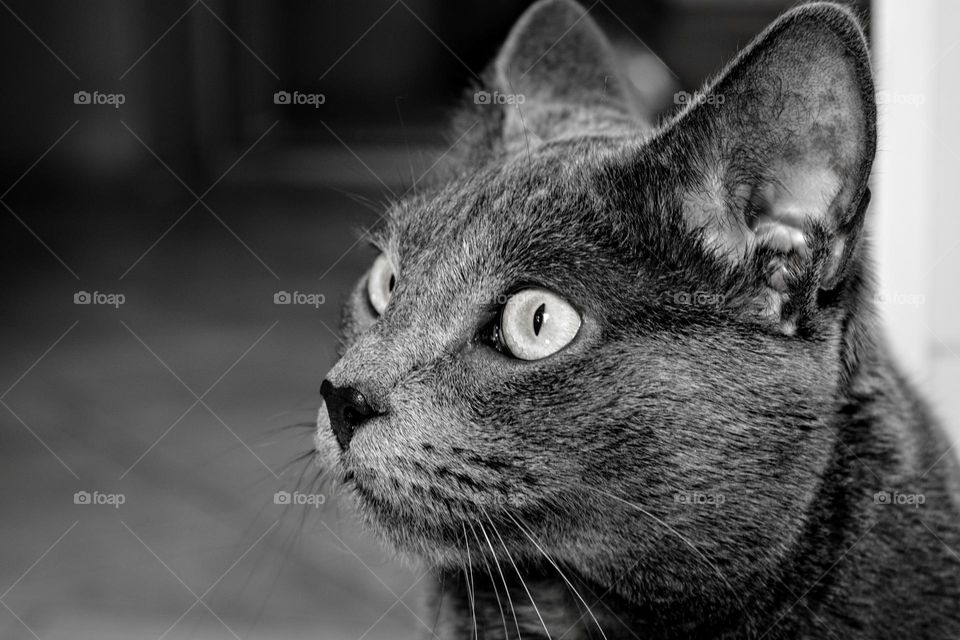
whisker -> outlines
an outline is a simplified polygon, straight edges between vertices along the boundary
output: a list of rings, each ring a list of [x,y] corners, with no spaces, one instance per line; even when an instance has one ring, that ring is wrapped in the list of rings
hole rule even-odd
[[[365,196],[358,194],[346,191],[342,189],[334,187],[329,187],[330,189],[343,195],[372,212],[380,215],[382,211],[380,204]]]
[[[463,528],[464,542],[464,546],[467,557],[467,565],[469,568],[469,576],[468,595],[470,595],[470,600],[474,629],[474,638],[478,640],[479,636],[476,615],[476,593],[473,578],[472,562],[466,530],[465,521],[461,520],[461,524]]]
[[[264,433],[269,434],[274,434],[292,430],[303,430],[311,432],[317,428],[316,420],[311,421],[305,421],[282,425],[265,429]]]
[[[281,466],[277,475],[281,477],[300,463],[311,458],[314,454],[313,449],[300,454],[296,455]]]
[[[440,594],[432,628],[434,632],[439,624],[445,597],[445,572],[441,571],[439,572],[440,582]]]
[[[518,567],[512,557],[503,539],[492,520],[480,504],[481,511],[483,512],[504,549],[509,561],[513,566],[522,586],[527,594],[536,613],[547,636],[548,640],[552,640],[548,629],[536,603],[520,572]]]
[[[487,573],[494,591],[497,604],[500,611],[504,629],[504,636],[505,640],[509,640],[509,634],[505,617],[505,613],[502,606],[496,581],[493,576],[491,567],[484,553],[482,553],[482,545],[476,533],[473,523],[468,522],[472,533],[478,544],[478,552],[481,556],[487,569]],[[482,523],[478,523],[478,525],[482,528]]]
[[[589,606],[580,593],[567,577],[555,561],[549,555],[527,530],[507,509],[503,511],[516,524],[518,528],[537,548],[541,553],[555,569],[570,589],[583,604],[586,608],[588,613],[596,625],[602,637],[606,640],[606,636],[600,624]]]
[[[280,565],[273,578],[270,586],[265,593],[272,594],[298,542],[302,536],[302,529],[295,529],[288,538],[286,543],[282,543],[280,548],[281,560]],[[262,618],[269,600],[269,595],[262,600],[258,607],[257,612],[250,627],[251,630],[256,628]],[[255,573],[260,562],[261,555],[252,568],[240,593],[246,588]]]
[[[417,183],[414,168],[410,151],[409,141],[399,102],[400,98],[399,96],[394,99],[404,141],[404,144],[410,172],[410,177],[413,182],[409,188],[404,190],[404,194],[408,190],[413,189],[416,196],[418,192],[416,191]]]
[[[522,639],[522,635],[520,629],[518,620],[510,591],[495,551],[488,535],[482,523],[477,522],[490,550],[493,559],[496,566],[505,590],[506,595],[518,634],[518,638]]]

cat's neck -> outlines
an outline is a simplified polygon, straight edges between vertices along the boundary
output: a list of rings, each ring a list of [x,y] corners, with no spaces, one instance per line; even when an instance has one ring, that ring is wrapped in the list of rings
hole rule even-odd
[[[766,621],[744,614],[744,608],[760,608],[760,603],[740,601],[738,606],[725,611],[706,613],[692,601],[682,603],[653,599],[641,604],[627,600],[619,594],[620,589],[626,588],[638,578],[628,571],[621,576],[619,583],[606,586],[585,579],[568,568],[558,569],[551,565],[535,568],[508,565],[489,573],[487,567],[440,572],[431,595],[430,617],[423,620],[432,626],[435,637],[445,640],[469,640],[480,638],[488,640],[529,639],[576,640],[590,638],[613,640],[633,638],[692,639],[740,638],[764,626]],[[784,597],[783,607],[790,605]],[[766,624],[772,626],[773,616]]]
[[[606,588],[585,580],[568,569],[516,567],[508,564],[501,567],[485,566],[439,572],[431,598],[431,618],[424,622],[435,623],[435,635],[445,640],[475,638],[495,639],[516,638],[533,639],[546,638],[571,640],[588,637],[628,637],[636,622],[632,611],[633,607]]]

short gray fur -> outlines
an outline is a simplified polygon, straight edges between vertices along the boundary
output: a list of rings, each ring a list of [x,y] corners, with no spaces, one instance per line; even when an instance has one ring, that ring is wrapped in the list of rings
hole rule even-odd
[[[683,110],[655,127],[621,75],[610,47],[590,16],[569,0],[543,0],[521,18],[478,90],[523,96],[523,104],[475,104],[471,95],[456,116],[443,178],[392,206],[374,241],[396,268],[396,288],[382,318],[375,315],[360,281],[344,310],[345,349],[328,380],[359,389],[382,416],[359,429],[344,452],[323,428],[317,443],[366,524],[398,552],[434,567],[437,580],[429,617],[440,638],[531,638],[714,638],[960,638],[960,473],[948,440],[922,399],[892,361],[877,324],[867,232],[868,180],[876,145],[876,113],[868,50],[856,16],[833,4],[811,4],[792,10],[768,28]],[[584,316],[579,335],[565,349],[543,360],[522,363],[495,351],[478,339],[505,295],[532,283],[563,295]]]

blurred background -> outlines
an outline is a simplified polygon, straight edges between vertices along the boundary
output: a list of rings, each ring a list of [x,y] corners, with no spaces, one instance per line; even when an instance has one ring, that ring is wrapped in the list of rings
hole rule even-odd
[[[360,238],[387,200],[403,193],[450,148],[443,124],[458,98],[470,88],[528,2],[411,0],[253,2],[110,0],[43,1],[1,0],[0,5],[3,98],[0,102],[0,247],[3,281],[0,381],[0,638],[269,638],[398,639],[420,637],[431,624],[421,609],[422,573],[396,563],[360,532],[332,495],[323,506],[278,504],[274,493],[309,485],[317,471],[296,458],[310,449],[310,429],[284,428],[314,419],[322,377],[336,359],[339,302],[374,257]],[[960,223],[953,193],[960,162],[960,2],[865,0],[853,6],[868,21],[875,49],[882,122],[871,215],[881,279],[879,300],[895,350],[955,435],[960,433]],[[586,6],[608,33],[644,97],[668,113],[678,91],[692,91],[792,2],[777,0],[599,0]],[[305,294],[286,305],[283,292]]]

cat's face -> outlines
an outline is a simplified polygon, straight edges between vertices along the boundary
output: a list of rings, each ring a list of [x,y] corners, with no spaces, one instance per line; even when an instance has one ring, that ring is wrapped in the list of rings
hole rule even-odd
[[[780,558],[801,526],[835,438],[829,420],[842,374],[844,295],[826,295],[824,282],[857,272],[845,251],[858,231],[840,219],[836,204],[798,195],[743,198],[743,202],[710,191],[713,181],[731,185],[732,135],[717,140],[718,114],[693,109],[655,133],[606,104],[595,108],[595,121],[576,115],[573,129],[558,124],[571,109],[547,104],[524,120],[537,134],[534,144],[510,138],[510,117],[497,114],[494,137],[472,143],[486,148],[451,179],[394,206],[375,236],[377,258],[351,294],[344,313],[345,353],[328,376],[328,388],[358,390],[370,417],[334,426],[322,410],[317,444],[339,471],[365,519],[394,546],[441,564],[460,564],[466,548],[534,560],[543,550],[597,579],[614,579],[627,565],[650,575],[649,584],[663,584],[660,575],[698,575],[705,585],[715,580],[685,543],[707,550],[727,580],[744,580]],[[862,180],[862,166],[850,173],[838,145],[796,160],[807,144],[764,141],[751,147],[781,153],[792,171],[820,172],[817,155],[835,153],[825,165],[844,180],[840,188],[812,180],[839,202],[849,180]],[[556,29],[580,16],[570,4],[542,3],[518,26],[498,64],[527,37],[534,55],[549,44],[535,45],[539,10]],[[776,237],[793,234],[778,207],[812,200],[823,206],[822,221],[805,227],[804,248],[778,246]],[[710,202],[726,203],[745,223],[709,227]],[[872,130],[858,113],[849,123],[862,165]],[[729,85],[760,73],[746,55],[727,75]],[[759,175],[746,181],[752,195],[793,180]],[[828,91],[842,102],[857,92],[839,82]],[[756,47],[773,47],[786,38],[773,32]],[[863,189],[856,184],[848,203],[859,201]],[[810,30],[823,20],[813,12]]]

